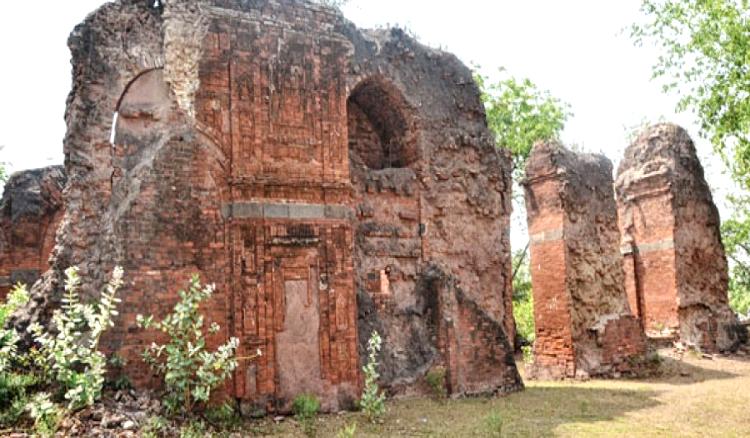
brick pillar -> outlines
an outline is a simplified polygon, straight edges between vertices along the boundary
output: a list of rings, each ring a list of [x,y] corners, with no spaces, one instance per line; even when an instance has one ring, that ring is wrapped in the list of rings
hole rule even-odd
[[[726,258],[720,238],[720,220],[692,141],[684,128],[670,124],[659,124],[644,131],[626,151],[618,170],[617,185],[618,207],[622,234],[632,240],[635,285],[641,294],[641,319],[648,335],[674,335],[686,343],[708,351],[733,349],[740,340],[736,318],[728,305],[728,278]]]
[[[528,161],[525,185],[531,256],[531,269],[536,328],[535,361],[529,373],[532,378],[570,378],[597,375],[612,375],[629,370],[633,359],[643,354],[645,349],[644,337],[637,319],[632,316],[626,294],[616,210],[613,192],[611,163],[604,156],[576,154],[555,143],[536,145]]]

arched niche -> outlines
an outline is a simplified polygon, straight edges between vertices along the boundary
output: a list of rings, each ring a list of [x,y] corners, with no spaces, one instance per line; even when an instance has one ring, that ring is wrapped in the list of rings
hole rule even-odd
[[[424,315],[428,312],[424,289],[417,284],[423,252],[420,201],[420,184],[417,177],[420,159],[417,132],[413,109],[396,86],[384,78],[379,76],[365,79],[354,88],[347,101],[349,162],[356,216],[354,223],[354,273],[357,298],[359,351],[361,363],[366,360],[367,342],[372,331],[377,329],[384,341],[381,366],[381,384],[394,394],[404,390],[415,377],[428,369],[435,362],[437,349],[433,342],[434,331]]]
[[[347,102],[350,162],[354,166],[363,166],[371,170],[409,167],[418,160],[417,142],[413,132],[409,115],[409,106],[399,91],[390,83],[382,78],[374,77],[362,81],[354,88]]]
[[[120,144],[126,137],[131,136],[139,137],[145,134],[149,134],[150,129],[157,123],[167,121],[172,107],[169,86],[164,79],[162,67],[141,72],[126,86],[118,101],[115,111],[116,116],[113,125],[113,143]]]

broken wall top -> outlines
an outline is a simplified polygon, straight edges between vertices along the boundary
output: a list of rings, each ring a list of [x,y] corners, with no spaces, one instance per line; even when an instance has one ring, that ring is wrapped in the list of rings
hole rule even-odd
[[[609,191],[608,187],[612,186],[612,162],[604,156],[599,154],[577,153],[566,148],[557,141],[536,143],[527,161],[525,184],[532,184],[537,180],[549,178],[558,178],[565,181],[564,189],[559,192],[563,201],[570,203],[579,203],[581,199],[598,190],[603,194]]]
[[[5,185],[0,205],[0,214],[4,220],[13,223],[23,220],[34,220],[45,216],[58,210],[63,203],[62,194],[67,180],[63,166],[58,165],[42,168],[13,173]]]
[[[625,151],[624,156],[618,167],[616,182],[617,191],[620,202],[628,202],[631,198],[661,189],[668,189],[676,203],[683,203],[690,199],[709,203],[713,203],[711,192],[705,180],[703,168],[697,155],[694,143],[685,129],[675,124],[663,123],[646,128]]]
[[[527,188],[550,180],[558,182],[553,193],[545,193],[542,199],[538,199],[534,191],[527,190],[527,214],[531,222],[541,210],[537,202],[546,202],[551,210],[561,214],[560,230],[570,237],[577,233],[594,231],[583,225],[591,223],[590,218],[596,218],[596,223],[610,221],[617,216],[612,187],[612,164],[605,156],[597,154],[577,153],[566,148],[556,141],[536,143],[528,159],[525,178],[523,184]]]

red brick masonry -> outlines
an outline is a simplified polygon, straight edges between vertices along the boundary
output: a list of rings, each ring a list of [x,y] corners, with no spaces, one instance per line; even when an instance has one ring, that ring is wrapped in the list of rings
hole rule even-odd
[[[223,330],[208,339],[211,346],[237,335],[242,356],[261,349],[262,359],[241,364],[226,392],[251,409],[285,411],[300,392],[316,392],[327,411],[349,407],[359,397],[364,346],[373,328],[384,334],[380,382],[392,393],[419,392],[427,371],[445,365],[452,395],[506,392],[523,388],[513,360],[509,230],[511,157],[495,148],[471,72],[451,54],[422,46],[399,30],[360,31],[331,8],[298,0],[171,0],[158,9],[144,0],[120,0],[103,5],[74,30],[68,42],[73,56],[73,87],[67,107],[65,218],[57,235],[58,248],[50,269],[32,292],[41,304],[29,310],[27,319],[44,321],[66,266],[78,265],[92,295],[115,265],[124,265],[127,280],[120,319],[104,341],[106,348],[127,358],[129,375],[138,386],[157,383],[139,356],[158,334],[136,328],[136,314],[167,314],[193,272],[218,288],[205,308],[208,323],[218,322]]]
[[[625,292],[622,259],[619,252],[619,235],[612,181],[612,165],[606,158],[598,155],[576,154],[555,143],[536,144],[529,159],[524,183],[529,227],[536,336],[533,365],[529,367],[530,377],[547,379],[582,378],[598,375],[610,375],[630,371],[632,366],[645,352],[645,338],[639,323],[630,312]]]
[[[63,166],[52,166],[46,168],[23,171],[12,175],[6,184],[0,206],[0,300],[4,299],[10,289],[18,283],[25,284],[30,287],[49,266],[49,261],[55,242],[55,235],[63,215],[63,191],[66,181]]]
[[[669,124],[658,124],[644,131],[627,150],[618,170],[617,195],[629,300],[636,316],[640,318],[647,333],[653,336],[673,335],[687,344],[708,351],[735,349],[742,338],[735,315],[728,306],[728,281],[727,262],[720,236],[720,220],[692,141],[683,128]]]

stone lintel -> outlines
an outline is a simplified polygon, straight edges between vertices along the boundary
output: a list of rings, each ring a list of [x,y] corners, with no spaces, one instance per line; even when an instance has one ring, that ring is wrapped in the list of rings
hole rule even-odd
[[[562,240],[564,236],[564,232],[562,228],[557,229],[549,230],[534,234],[530,236],[530,243],[533,245],[540,244],[548,242]]]
[[[629,255],[635,252],[642,254],[657,251],[665,250],[674,248],[674,240],[670,238],[658,241],[640,244],[635,246],[629,245],[623,245],[621,248],[621,253],[624,255]]]
[[[222,215],[225,219],[233,218],[238,219],[349,219],[354,218],[354,213],[351,207],[343,205],[308,204],[294,203],[251,202],[237,202],[224,204],[221,209]]]

